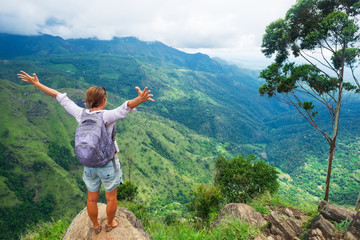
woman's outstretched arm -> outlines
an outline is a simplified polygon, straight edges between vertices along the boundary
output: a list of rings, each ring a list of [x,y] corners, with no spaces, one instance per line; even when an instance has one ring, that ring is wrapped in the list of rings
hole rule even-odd
[[[27,82],[31,84],[45,93],[50,96],[56,98],[56,97],[59,93],[59,92],[40,83],[35,73],[33,75],[33,77],[32,77],[25,72],[20,70],[21,74],[17,74],[18,76],[22,81]]]

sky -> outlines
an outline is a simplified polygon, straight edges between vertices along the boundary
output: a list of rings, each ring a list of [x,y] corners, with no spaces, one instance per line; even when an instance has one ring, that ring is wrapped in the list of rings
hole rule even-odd
[[[91,38],[95,37],[102,40],[109,40],[115,37],[124,37],[133,36],[144,41],[159,41],[167,45],[189,53],[201,52],[212,57],[219,57],[249,68],[260,69],[271,62],[261,52],[261,41],[267,25],[280,18],[284,18],[287,10],[297,2],[295,0],[180,0],[69,0],[0,0],[0,32],[27,35],[48,34],[66,39],[73,38]]]

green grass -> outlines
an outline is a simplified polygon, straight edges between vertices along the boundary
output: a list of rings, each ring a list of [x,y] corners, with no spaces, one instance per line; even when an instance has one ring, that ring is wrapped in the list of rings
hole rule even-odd
[[[347,219],[339,223],[335,222],[334,223],[336,229],[340,232],[345,235],[348,230],[350,225],[352,221],[350,219],[350,221]]]
[[[262,231],[253,226],[234,220],[226,220],[216,228],[210,229],[206,228],[202,229],[197,228],[193,223],[185,222],[181,223],[179,222],[168,225],[161,221],[157,221],[151,220],[146,227],[146,232],[155,240],[247,240],[252,239]],[[50,240],[58,240],[62,238],[66,231],[70,223],[60,220],[46,223],[37,224],[32,230],[28,230],[27,234],[20,238],[23,240],[41,240],[45,239]]]
[[[220,225],[216,228],[208,229],[209,228],[200,229],[196,228],[194,224],[185,222],[168,225],[161,222],[162,221],[151,222],[149,227],[146,229],[148,234],[155,240],[221,240],[243,240],[254,239],[254,237],[260,233],[260,230],[253,226],[234,220],[226,220]]]
[[[155,240],[185,240],[183,239],[194,240],[198,239],[205,240],[232,240],[237,239],[239,240],[252,239],[262,231],[256,227],[234,219],[225,219],[217,228],[201,228],[199,224],[195,221],[190,213],[184,215],[177,215],[172,222],[167,222],[167,214],[182,207],[177,204],[170,204],[162,208],[155,212],[150,212],[151,209],[138,202],[127,202],[118,202],[119,207],[126,207],[136,215],[141,221],[147,233]],[[27,240],[35,240],[46,239],[50,240],[61,239],[70,224],[69,222],[60,220],[56,221],[52,220],[52,222],[40,223],[28,230],[27,233],[20,239]],[[187,210],[182,209],[182,214]]]
[[[266,193],[248,203],[251,207],[253,207],[256,211],[261,213],[268,214],[270,210],[269,211],[268,205],[271,205],[275,207],[278,206],[287,207],[291,207],[299,210],[309,216],[316,216],[318,213],[318,203],[304,202],[300,204],[297,203],[292,201],[292,199],[284,195],[278,193],[276,194],[271,195],[268,193]]]
[[[23,237],[20,238],[23,240],[45,240],[43,239],[50,240],[58,240],[62,238],[70,224],[66,221],[58,220],[59,221],[55,221],[44,223],[40,223],[38,224],[31,230]]]

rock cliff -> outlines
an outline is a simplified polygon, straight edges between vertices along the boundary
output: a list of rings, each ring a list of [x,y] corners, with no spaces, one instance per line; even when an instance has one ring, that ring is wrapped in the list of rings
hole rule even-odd
[[[83,209],[74,219],[67,230],[62,240],[79,240],[77,239],[91,240],[151,240],[151,238],[145,231],[140,220],[136,218],[136,217],[132,212],[125,208],[118,207],[115,215],[119,221],[119,225],[115,228],[108,232],[105,231],[105,226],[107,222],[106,211],[106,205],[102,203],[98,203],[100,222],[101,222],[102,230],[99,234],[95,234],[93,229],[92,224],[87,214],[86,208]]]

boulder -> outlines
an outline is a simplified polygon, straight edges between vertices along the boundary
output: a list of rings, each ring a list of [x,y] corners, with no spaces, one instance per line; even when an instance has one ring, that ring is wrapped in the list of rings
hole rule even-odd
[[[268,240],[277,240],[272,236],[268,236],[267,239]]]
[[[349,221],[353,219],[356,213],[355,211],[351,211],[343,207],[331,204],[325,201],[321,201],[319,205],[320,213],[324,218],[330,221],[335,221],[339,223],[347,219],[349,220]]]
[[[353,219],[349,227],[349,231],[355,238],[356,239],[360,239],[360,212],[357,212],[357,213]]]
[[[314,219],[310,225],[311,229],[315,230],[317,229],[321,231],[323,236],[326,238],[327,238],[331,239],[335,233],[335,226],[321,215],[320,215]]]
[[[283,240],[281,237],[277,236],[270,236],[272,235],[268,236],[265,236],[261,234],[257,235],[254,239],[255,240]]]
[[[271,224],[271,228],[270,231],[272,234],[281,236],[282,239],[293,239],[291,240],[299,239],[298,236],[302,233],[304,229],[301,227],[301,223],[295,219],[289,217],[281,214],[281,215],[276,212],[272,211],[270,215],[269,216],[269,220]]]
[[[265,235],[259,234],[255,236],[254,240],[267,240],[267,237],[263,236]]]
[[[119,221],[119,225],[115,228],[108,232],[105,231],[105,226],[107,222],[106,211],[106,205],[102,203],[98,203],[98,211],[102,228],[102,230],[99,234],[95,234],[92,223],[89,218],[85,207],[74,219],[67,230],[62,240],[73,240],[77,239],[96,240],[103,240],[107,239],[118,240],[150,240],[151,238],[145,231],[139,219],[137,219],[135,215],[127,209],[118,207],[115,215]]]
[[[317,228],[318,229],[314,229],[310,230],[308,238],[308,240],[326,240],[326,239],[323,235],[321,230]]]
[[[344,240],[359,240],[359,238],[355,237],[349,230],[344,236]]]
[[[245,204],[239,203],[230,203],[225,206],[214,220],[211,225],[211,227],[217,227],[220,223],[221,225],[222,220],[228,218],[238,219],[247,223],[250,224],[259,226],[259,227],[264,225],[267,223],[265,219],[261,216],[261,214],[257,212],[251,207]]]

